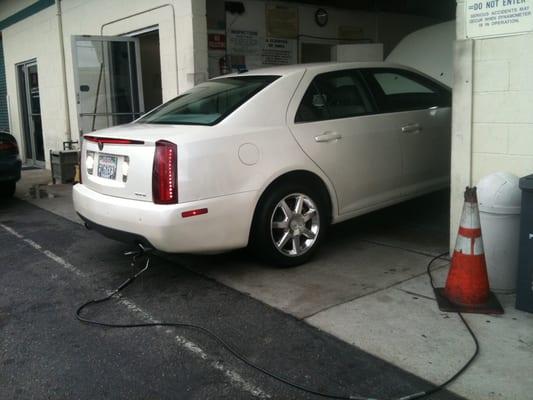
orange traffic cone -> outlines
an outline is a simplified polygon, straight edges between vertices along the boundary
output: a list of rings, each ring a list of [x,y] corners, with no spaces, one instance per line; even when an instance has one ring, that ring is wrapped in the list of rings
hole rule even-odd
[[[439,308],[443,311],[453,311],[492,314],[502,314],[503,310],[498,300],[490,290],[483,245],[477,200],[476,187],[466,188],[464,205],[459,229],[450,269],[448,275],[445,288],[436,288],[435,292]]]

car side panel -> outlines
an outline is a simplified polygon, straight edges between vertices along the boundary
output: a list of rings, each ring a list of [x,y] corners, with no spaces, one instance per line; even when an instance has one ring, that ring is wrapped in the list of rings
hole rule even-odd
[[[401,147],[401,130],[393,127],[398,123],[393,116],[370,115],[303,123],[295,123],[295,116],[302,99],[309,85],[318,74],[335,70],[330,67],[308,73],[302,80],[290,104],[287,115],[287,123],[296,140],[303,150],[328,177],[333,184],[338,197],[339,216],[352,213],[387,201],[402,196],[404,187]],[[329,132],[340,135],[339,139],[329,142],[317,142],[316,137]]]
[[[282,77],[247,102],[222,122],[210,128],[211,132],[200,134],[197,140],[178,143],[178,162],[179,202],[188,202],[243,192],[258,191],[257,200],[272,181],[285,173],[298,170],[304,170],[314,173],[322,179],[331,195],[334,207],[332,211],[333,215],[337,214],[335,193],[332,185],[324,174],[300,148],[286,125],[285,118],[290,101],[304,74],[302,70],[293,74]]]
[[[299,170],[308,171],[315,174],[323,180],[332,197],[332,203],[336,203],[335,193],[331,184],[324,174],[299,147],[287,127],[282,126],[274,128],[247,128],[246,132],[241,134],[216,138],[201,142],[181,144],[178,148],[178,188],[180,202],[187,202],[245,192],[258,191],[258,198],[267,186],[278,177],[288,172]],[[338,212],[335,206],[333,213]]]

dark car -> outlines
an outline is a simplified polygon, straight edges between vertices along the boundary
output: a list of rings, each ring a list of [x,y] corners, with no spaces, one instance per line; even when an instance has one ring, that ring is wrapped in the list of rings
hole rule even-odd
[[[15,138],[7,132],[0,131],[0,196],[5,197],[9,197],[13,195],[15,191],[16,183],[21,177],[21,159],[20,159],[18,146]]]

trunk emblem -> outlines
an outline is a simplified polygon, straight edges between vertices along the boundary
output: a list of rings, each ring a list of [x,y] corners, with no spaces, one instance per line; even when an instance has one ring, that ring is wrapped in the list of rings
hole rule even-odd
[[[100,141],[99,140],[98,145],[99,150],[102,150],[104,146],[104,143]]]

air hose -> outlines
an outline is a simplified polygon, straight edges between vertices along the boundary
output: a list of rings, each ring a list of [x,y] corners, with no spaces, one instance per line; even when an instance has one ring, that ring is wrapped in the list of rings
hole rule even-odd
[[[376,398],[354,394],[338,394],[319,391],[302,385],[260,366],[245,356],[233,345],[208,329],[199,325],[185,322],[157,322],[120,324],[109,322],[94,320],[82,315],[84,310],[89,306],[109,301],[128,286],[149,268],[150,260],[148,254],[151,250],[141,247],[139,251],[128,252],[124,254],[133,256],[132,265],[136,265],[138,258],[146,258],[144,266],[136,273],[127,279],[114,290],[104,297],[86,302],[79,307],[76,312],[76,318],[81,322],[96,326],[111,328],[119,328],[123,329],[130,328],[171,327],[185,329],[202,333],[216,342],[239,360],[253,369],[273,379],[291,387],[309,394],[325,398],[344,400],[381,400]],[[466,363],[452,376],[442,383],[428,390],[390,399],[392,400],[412,400],[424,398],[442,390],[467,370],[479,353],[479,343],[473,331],[461,313],[457,314],[472,338],[476,349]],[[447,252],[432,258],[427,265],[427,272],[432,288],[435,288],[431,270],[432,264],[448,254]]]

